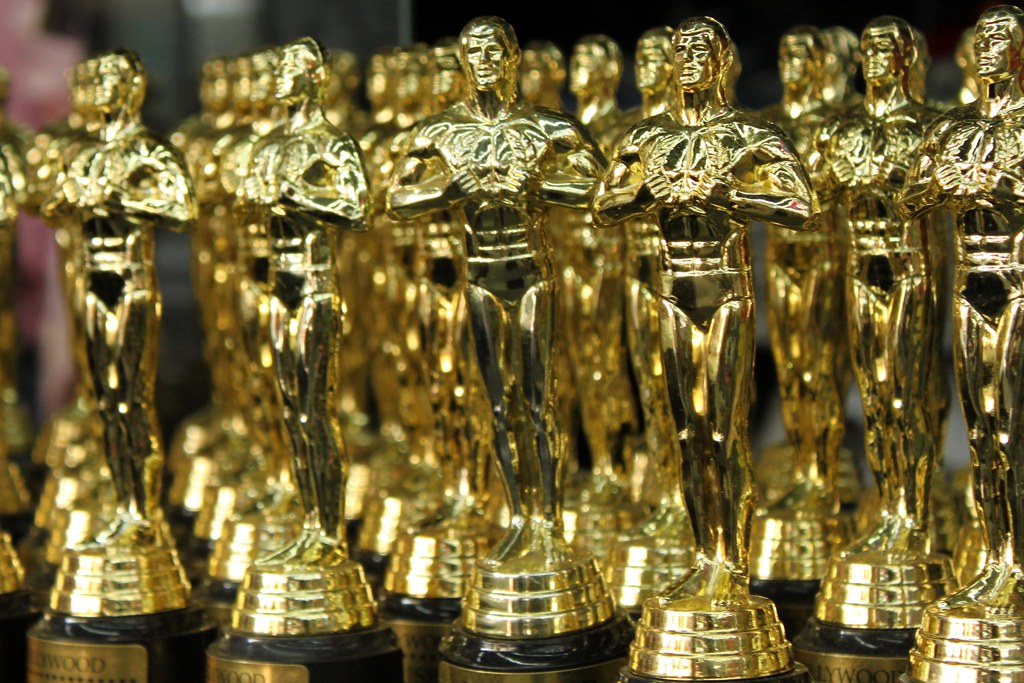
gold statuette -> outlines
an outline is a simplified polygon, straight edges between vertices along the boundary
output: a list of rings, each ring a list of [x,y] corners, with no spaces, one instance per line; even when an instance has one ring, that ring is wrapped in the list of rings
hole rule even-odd
[[[789,481],[777,499],[764,499],[754,518],[751,539],[753,589],[776,600],[789,633],[800,632],[811,612],[815,593],[830,556],[847,538],[848,530],[839,516],[840,500],[837,491],[837,472],[840,447],[845,432],[843,394],[845,376],[841,266],[842,257],[833,208],[823,201],[821,228],[814,232],[798,232],[772,227],[767,228],[766,270],[768,327],[782,398],[782,416],[790,452]],[[806,165],[817,133],[829,110],[825,98],[827,46],[823,33],[813,26],[799,26],[788,31],[779,42],[779,67],[784,89],[782,102],[762,113],[786,132]]]
[[[644,494],[644,502],[653,502],[656,507],[650,515],[636,526],[626,531],[612,547],[605,569],[606,578],[621,607],[637,618],[644,602],[658,593],[693,564],[693,536],[682,492],[680,442],[676,437],[662,362],[657,297],[659,284],[661,235],[657,223],[648,216],[625,221],[624,255],[627,347],[638,388],[644,426],[643,441],[637,453],[647,461],[646,474],[639,483]],[[643,99],[641,108],[626,113],[625,120],[630,126],[665,112],[673,101],[672,28],[665,26],[648,30],[638,40],[635,57],[635,77]],[[639,474],[640,457],[634,457],[632,480]]]
[[[327,86],[326,60],[318,42],[305,37],[280,48],[274,74],[275,99],[283,109],[282,123],[254,144],[249,171],[239,188],[248,205],[267,227],[270,254],[268,322],[275,390],[281,405],[281,421],[302,514],[302,532],[282,548],[260,558],[246,571],[226,633],[208,652],[211,681],[249,668],[254,674],[274,665],[305,667],[311,683],[337,679],[337,668],[346,672],[342,680],[365,680],[373,667],[384,682],[401,680],[401,656],[391,633],[376,626],[376,607],[361,565],[348,557],[344,520],[343,496],[347,463],[340,430],[335,393],[337,343],[342,314],[333,271],[335,230],[363,228],[368,204],[368,190],[362,158],[355,141],[328,122],[323,107]]]
[[[150,658],[142,680],[161,683],[199,677],[203,651],[213,629],[201,610],[189,606],[189,587],[159,505],[164,456],[156,432],[153,398],[160,305],[153,260],[155,227],[188,230],[196,217],[196,198],[184,159],[174,147],[149,133],[139,121],[147,74],[135,53],[117,50],[86,61],[76,67],[74,104],[83,121],[81,135],[63,149],[60,169],[41,211],[48,218],[73,225],[82,258],[75,289],[73,316],[80,316],[85,342],[83,350],[89,371],[87,389],[97,408],[99,439],[114,488],[113,520],[92,539],[65,551],[44,619],[31,630],[29,682],[52,680],[53,671],[46,663],[71,644],[86,658],[92,649],[135,648]],[[174,650],[173,662],[156,653]]]
[[[1024,182],[1019,175],[1024,148],[1023,89],[1024,13],[1018,7],[1002,6],[987,11],[978,21],[973,46],[979,81],[978,100],[946,113],[931,126],[912,165],[900,199],[901,207],[910,220],[941,208],[955,215],[954,335],[955,373],[968,430],[974,483],[974,498],[988,554],[983,570],[963,587],[925,609],[910,658],[909,680],[925,683],[952,681],[1024,681],[1024,588],[1021,581],[1024,538],[1020,530],[1023,494],[1016,476],[1022,466],[1017,421],[1021,386],[1020,312],[1024,283],[1019,245],[1024,213]]]
[[[516,80],[520,51],[512,27],[496,16],[473,19],[460,35],[460,54],[468,88],[464,99],[422,123],[410,135],[387,194],[388,214],[396,220],[410,220],[452,210],[464,225],[467,260],[467,304],[471,346],[491,419],[499,472],[512,511],[509,531],[476,566],[464,603],[461,620],[442,646],[441,680],[456,680],[483,666],[473,655],[481,647],[493,650],[495,638],[518,650],[531,650],[534,642],[573,639],[577,633],[599,627],[620,645],[610,651],[607,639],[601,651],[572,649],[583,661],[543,659],[532,668],[558,669],[621,658],[624,626],[590,552],[568,546],[562,532],[562,487],[564,475],[564,443],[554,398],[555,305],[555,277],[544,226],[545,208],[551,205],[585,208],[604,160],[595,144],[575,120],[552,111],[536,108],[518,97]]]
[[[571,522],[573,544],[591,550],[603,564],[617,535],[637,521],[638,512],[630,501],[627,474],[629,454],[634,448],[639,418],[628,373],[628,356],[624,340],[624,226],[596,230],[590,212],[568,209],[553,210],[549,225],[555,237],[555,261],[562,273],[562,292],[564,336],[573,396],[578,402],[582,429],[591,457],[591,470],[579,472],[567,500],[567,528]],[[619,45],[607,35],[591,35],[582,37],[573,48],[569,69],[570,89],[577,99],[576,115],[604,149],[614,142],[616,132],[621,128],[623,116],[616,99],[624,63]]]
[[[809,228],[818,209],[806,174],[783,133],[729,106],[725,87],[731,59],[730,38],[721,23],[703,16],[683,22],[673,35],[675,99],[668,111],[634,125],[616,144],[609,168],[594,201],[595,218],[606,224],[644,215],[657,217],[664,243],[658,301],[662,359],[683,456],[685,492],[697,543],[697,561],[690,571],[644,605],[622,680],[721,678],[753,678],[778,674],[805,680],[806,672],[793,666],[788,642],[772,601],[749,594],[747,542],[754,503],[747,418],[751,396],[754,344],[754,303],[746,224],[753,219],[793,229]]]
[[[913,29],[902,19],[882,16],[869,23],[862,33],[863,73],[868,87],[863,102],[825,124],[820,134],[814,172],[826,197],[840,206],[844,219],[846,309],[851,356],[865,414],[867,456],[879,493],[879,511],[874,526],[830,561],[815,606],[815,618],[797,640],[798,656],[816,672],[834,665],[829,658],[859,656],[879,667],[901,667],[925,607],[953,587],[950,557],[934,551],[931,530],[931,486],[941,441],[945,399],[935,381],[941,331],[939,297],[941,274],[933,248],[936,230],[925,220],[904,221],[897,213],[895,199],[906,176],[910,160],[935,112],[915,97],[918,51]],[[836,632],[850,635],[843,644],[833,645]]]

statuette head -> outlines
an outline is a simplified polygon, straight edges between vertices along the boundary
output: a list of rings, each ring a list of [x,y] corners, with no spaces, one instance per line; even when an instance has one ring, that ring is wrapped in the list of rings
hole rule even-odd
[[[570,60],[569,69],[570,91],[577,96],[586,96],[593,93],[617,90],[621,79],[623,64],[621,48],[614,40],[604,34],[583,36],[575,45]]]
[[[673,36],[674,63],[677,86],[682,93],[693,93],[715,88],[723,89],[725,77],[731,65],[731,41],[725,27],[715,19],[708,17],[695,17],[685,21],[678,26]]]
[[[977,73],[980,81],[984,83],[995,83],[1011,77],[1019,77],[1022,70],[1022,46],[1024,46],[1024,10],[1014,6],[1004,5],[986,11],[977,22],[974,43],[974,53]]]
[[[479,91],[497,91],[506,89],[510,83],[515,83],[520,59],[520,49],[514,30],[505,20],[493,16],[474,19],[467,24],[460,36],[461,58],[467,81],[471,87]]]

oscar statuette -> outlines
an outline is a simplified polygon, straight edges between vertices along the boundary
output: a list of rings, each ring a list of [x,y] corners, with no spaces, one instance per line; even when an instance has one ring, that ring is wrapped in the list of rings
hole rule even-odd
[[[908,652],[925,608],[955,586],[950,557],[935,550],[931,496],[947,402],[937,377],[940,371],[942,257],[934,226],[927,220],[902,220],[895,203],[914,154],[936,111],[921,102],[917,79],[920,55],[914,29],[902,19],[886,16],[871,20],[862,33],[863,74],[868,88],[862,102],[826,122],[819,133],[811,171],[824,199],[839,206],[843,216],[847,337],[865,416],[867,458],[875,479],[879,506],[872,527],[830,559],[815,603],[814,616],[794,641],[797,657],[820,680],[848,677],[896,678],[905,670]]]
[[[849,520],[841,516],[837,484],[838,455],[845,431],[843,397],[846,374],[840,245],[833,207],[822,200],[820,228],[814,232],[797,232],[768,226],[765,270],[768,283],[766,301],[768,329],[780,388],[782,413],[791,463],[785,468],[789,477],[786,487],[773,498],[763,497],[753,520],[751,536],[751,591],[774,600],[788,634],[799,633],[811,615],[816,594],[829,557],[849,539]],[[824,34],[816,27],[803,25],[786,31],[779,44],[779,69],[783,87],[783,102],[761,113],[786,132],[806,166],[819,128],[829,111],[824,95],[827,46]]]
[[[438,680],[439,643],[457,617],[475,565],[499,533],[487,516],[488,479],[491,468],[489,441],[481,433],[480,388],[467,385],[476,378],[467,364],[468,339],[464,248],[458,234],[459,218],[448,211],[414,221],[420,253],[417,270],[419,283],[417,325],[422,343],[418,360],[427,385],[433,428],[433,449],[441,471],[444,499],[439,511],[399,535],[392,550],[389,568],[385,574],[381,616],[397,634],[404,655],[405,681],[422,683]],[[464,97],[465,81],[459,61],[459,42],[451,37],[432,46],[431,78],[435,112],[441,112]],[[408,136],[400,134],[395,142],[401,149]]]
[[[643,603],[661,591],[692,566],[694,539],[683,496],[680,441],[676,437],[661,356],[661,336],[657,302],[661,236],[657,222],[646,216],[625,222],[626,319],[627,342],[643,415],[644,445],[654,476],[644,479],[645,493],[657,504],[651,514],[636,526],[624,532],[613,546],[605,570],[605,575],[619,605],[635,619],[639,618]],[[673,102],[672,28],[663,26],[647,30],[638,41],[635,57],[636,82],[642,96],[642,107],[626,113],[625,122],[627,129],[645,119],[664,113]]]
[[[662,361],[682,456],[683,486],[696,543],[696,559],[690,570],[644,604],[627,662],[618,680],[631,683],[717,679],[803,682],[809,680],[806,669],[792,660],[791,648],[772,601],[749,593],[748,546],[750,523],[755,503],[747,419],[752,393],[754,342],[754,300],[747,225],[752,219],[795,230],[814,229],[817,207],[809,179],[783,132],[731,107],[726,88],[732,58],[731,39],[717,20],[702,16],[684,21],[673,34],[674,100],[665,112],[638,122],[619,139],[592,205],[596,221],[608,225],[642,217],[657,221],[664,243],[657,293]]]
[[[305,37],[279,48],[274,74],[275,98],[283,108],[281,123],[253,145],[249,169],[240,188],[255,216],[266,225],[270,257],[268,325],[274,386],[281,412],[276,416],[287,439],[286,450],[302,514],[302,527],[297,537],[275,551],[257,558],[244,575],[228,627],[208,651],[207,681],[214,682],[248,675],[270,683],[316,683],[365,680],[372,677],[388,683],[402,681],[402,656],[393,632],[378,624],[372,595],[361,565],[348,557],[343,507],[347,461],[341,436],[335,392],[341,312],[334,271],[334,230],[363,227],[369,196],[360,152],[354,141],[327,121],[323,108],[327,82],[325,53],[317,42]]]
[[[74,107],[83,120],[80,134],[62,150],[61,166],[40,212],[54,222],[74,225],[72,233],[80,243],[80,271],[74,283],[73,315],[79,317],[85,342],[81,350],[89,372],[85,388],[97,410],[96,428],[113,485],[115,504],[106,526],[91,539],[65,550],[44,617],[29,631],[28,680],[35,683],[62,679],[74,683],[98,678],[154,683],[201,680],[205,650],[215,631],[202,609],[189,604],[190,589],[159,505],[164,456],[157,434],[153,397],[161,304],[154,264],[154,229],[162,226],[178,230],[189,229],[196,216],[196,199],[184,159],[174,147],[149,133],[139,120],[147,74],[135,53],[115,50],[79,64],[72,77]]]
[[[964,586],[924,608],[904,682],[937,683],[946,681],[1018,683],[1024,679],[1024,536],[1021,526],[1024,491],[1018,478],[1022,464],[1019,418],[1024,388],[1020,371],[1024,282],[1020,246],[1024,221],[1024,184],[1020,172],[1024,146],[1024,12],[1014,6],[999,6],[986,11],[978,20],[972,46],[978,81],[977,100],[943,114],[930,126],[911,165],[900,199],[900,210],[909,221],[941,210],[955,217],[954,322],[954,369],[969,438],[974,500],[987,557],[980,572],[966,581]]]
[[[555,357],[558,340],[556,277],[545,227],[548,206],[586,209],[603,164],[603,155],[581,125],[569,116],[534,106],[519,97],[517,83],[520,49],[512,26],[495,16],[473,19],[461,32],[458,47],[467,89],[463,99],[421,123],[410,134],[386,195],[389,217],[407,222],[447,211],[462,224],[467,261],[466,303],[472,363],[490,419],[499,473],[510,509],[510,525],[504,536],[474,565],[460,617],[442,643],[439,680],[447,683],[487,681],[577,681],[610,679],[621,666],[631,630],[608,590],[593,555],[566,542],[561,519],[566,447],[555,397]]]

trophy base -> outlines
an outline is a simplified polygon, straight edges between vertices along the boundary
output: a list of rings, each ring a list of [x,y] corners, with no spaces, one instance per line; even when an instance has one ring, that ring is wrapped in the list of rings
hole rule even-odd
[[[76,617],[48,612],[28,633],[28,683],[50,683],[57,680],[72,683],[87,683],[91,681],[125,680],[134,683],[178,683],[204,680],[206,649],[216,636],[216,629],[201,608],[193,606],[181,610],[137,616],[115,617]]]
[[[404,680],[408,683],[433,683],[437,681],[440,661],[439,647],[441,641],[451,630],[452,624],[461,612],[461,598],[424,598],[393,594],[386,594],[381,601],[381,618],[395,633],[404,656]]]
[[[778,616],[784,627],[786,634],[799,634],[813,615],[815,598],[820,587],[820,580],[767,580],[750,578],[750,590],[752,594],[768,598],[776,605]]]
[[[231,581],[224,581],[208,577],[200,582],[194,590],[192,597],[194,602],[204,608],[217,625],[223,628],[229,625],[231,621],[231,614],[239,589],[239,584]]]
[[[725,683],[782,683],[812,683],[816,679],[812,679],[806,667],[798,663],[794,665],[793,670],[789,672],[754,678],[742,678],[720,679]],[[698,679],[673,679],[657,678],[635,674],[624,668],[619,675],[616,683],[676,683],[680,680],[700,680]]]
[[[32,595],[27,589],[0,596],[0,662],[5,670],[1,677],[5,683],[24,683],[27,664],[27,645],[26,636],[29,629],[39,616],[32,603]]]
[[[910,649],[914,646],[916,629],[877,629],[855,628],[823,623],[812,617],[805,627],[793,641],[794,657],[808,668],[812,677],[818,681],[871,681],[875,683],[895,683],[908,669]]]
[[[368,630],[313,636],[254,636],[229,630],[208,649],[207,656],[207,681],[258,681],[262,683],[352,683],[372,680],[378,683],[403,683],[402,653],[393,632],[385,626],[377,626]]]
[[[469,632],[457,620],[449,635],[442,641],[440,652],[439,682],[446,683],[581,683],[612,681],[624,665],[634,628],[625,616],[619,615],[601,625],[585,630],[548,638],[516,639],[484,636]]]

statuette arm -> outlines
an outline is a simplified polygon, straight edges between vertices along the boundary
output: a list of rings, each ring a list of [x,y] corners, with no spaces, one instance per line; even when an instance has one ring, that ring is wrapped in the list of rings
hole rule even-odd
[[[191,177],[181,153],[169,145],[157,143],[153,145],[144,145],[139,150],[131,152],[126,161],[126,171],[121,178],[113,178],[110,199],[127,216],[137,219],[157,222],[177,232],[190,230],[198,211]]]
[[[567,128],[554,139],[555,153],[547,172],[541,183],[539,196],[542,202],[573,208],[585,208],[589,205],[591,196],[601,176],[602,171],[606,163],[597,145],[583,131]]]
[[[410,136],[409,145],[396,166],[386,197],[386,210],[390,219],[398,221],[410,220],[454,207],[466,200],[458,179],[468,179],[469,173],[453,174],[434,145],[425,136]]]
[[[950,123],[946,117],[942,117],[929,127],[911,165],[904,185],[899,195],[897,210],[905,220],[915,219],[947,203],[953,191],[964,182],[961,172],[952,163],[941,163],[937,154],[941,148],[941,140]]]
[[[818,225],[819,205],[806,171],[788,144],[773,135],[762,143],[745,150],[743,156],[736,164],[736,183],[725,187],[719,180],[707,194],[707,201],[711,205],[729,212],[735,212],[747,218],[795,230],[816,230]]]
[[[364,220],[368,210],[369,192],[362,156],[354,142],[349,141],[332,143],[322,154],[312,159],[311,163],[300,163],[301,171],[294,174],[288,173],[280,183],[280,199],[286,209],[293,209],[319,220],[346,228],[365,229]]]
[[[626,219],[653,212],[656,204],[654,193],[646,186],[647,180],[639,155],[639,145],[627,134],[615,146],[610,163],[601,181],[593,200],[592,209],[596,224],[606,226],[614,225]]]

